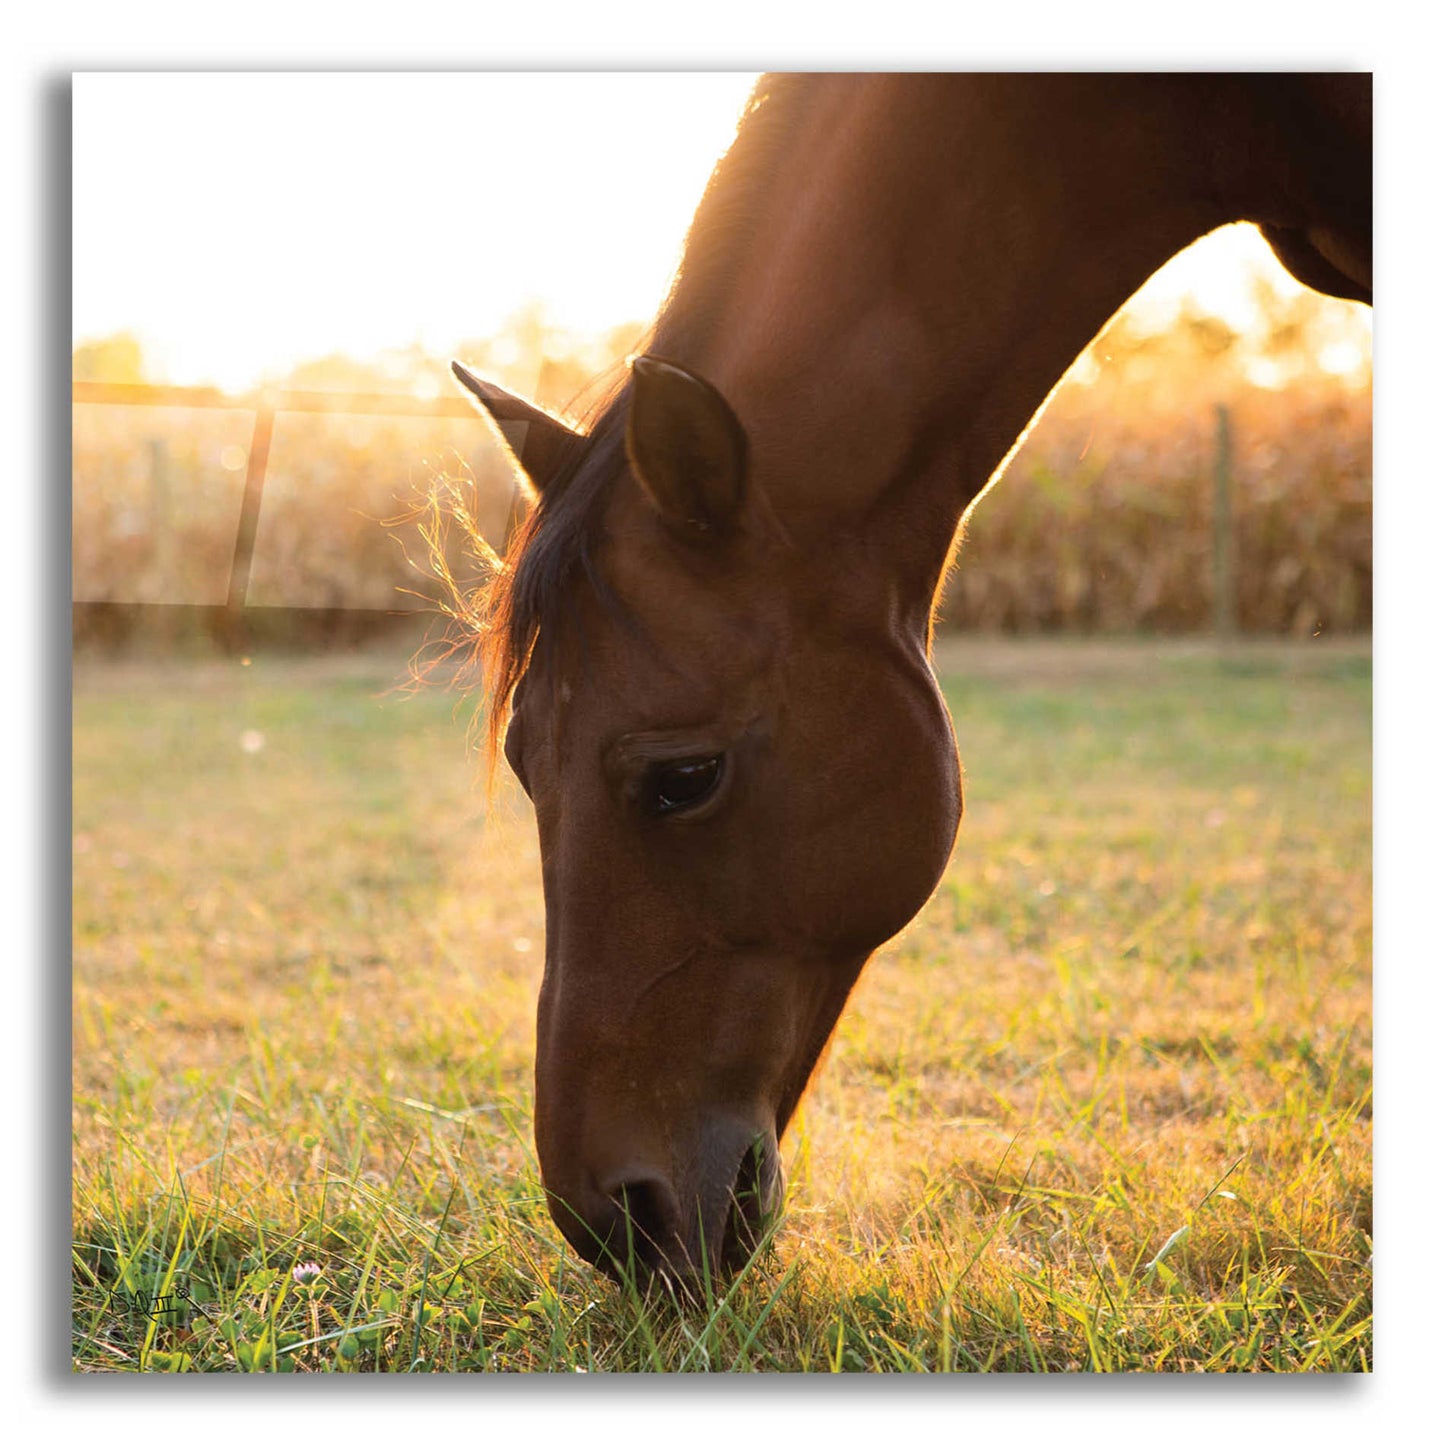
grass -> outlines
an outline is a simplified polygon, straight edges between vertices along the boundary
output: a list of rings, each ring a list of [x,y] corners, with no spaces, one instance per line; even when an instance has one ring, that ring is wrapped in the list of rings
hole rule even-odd
[[[741,1277],[698,1305],[617,1289],[567,1254],[546,1214],[530,1139],[531,1028],[544,925],[532,820],[509,787],[488,811],[466,755],[467,709],[447,694],[392,694],[402,655],[193,664],[78,663],[74,691],[74,1368],[84,1371],[1359,1371],[1371,1368],[1370,663],[1359,647],[1252,647],[1225,661],[1189,645],[944,643],[938,657],[968,773],[968,811],[951,868],[928,908],[869,966],[785,1145],[790,1206],[770,1246]],[[323,1267],[309,1284],[292,1274],[306,1260]]]

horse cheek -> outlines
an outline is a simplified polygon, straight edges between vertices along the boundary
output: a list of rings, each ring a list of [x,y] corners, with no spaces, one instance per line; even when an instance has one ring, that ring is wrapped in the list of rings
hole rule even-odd
[[[853,719],[867,718],[866,725],[853,727],[846,753],[850,806],[841,813],[833,847],[834,903],[841,917],[851,919],[852,944],[873,950],[902,930],[928,902],[948,863],[962,816],[961,773],[951,719],[930,670],[910,662],[905,666],[892,665],[872,675],[871,698],[852,711]]]

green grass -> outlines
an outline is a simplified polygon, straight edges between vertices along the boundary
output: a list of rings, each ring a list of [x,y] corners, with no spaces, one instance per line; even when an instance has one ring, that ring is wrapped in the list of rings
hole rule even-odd
[[[388,694],[403,656],[174,665],[78,663],[74,707],[74,1367],[86,1371],[949,1371],[1359,1371],[1371,1366],[1370,662],[1358,648],[1253,647],[1225,662],[1187,646],[945,643],[939,659],[967,770],[968,811],[950,871],[923,914],[869,966],[785,1146],[790,1206],[768,1250],[737,1280],[698,1304],[618,1290],[567,1254],[544,1208],[530,1137],[531,1028],[544,925],[532,821],[509,786],[488,810],[466,748],[468,709],[446,693]],[[324,1267],[311,1286],[291,1275],[307,1259]]]

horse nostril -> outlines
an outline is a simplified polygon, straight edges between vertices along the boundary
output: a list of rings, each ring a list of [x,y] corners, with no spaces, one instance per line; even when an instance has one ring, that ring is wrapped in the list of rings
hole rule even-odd
[[[743,1155],[731,1192],[723,1248],[723,1264],[730,1269],[740,1268],[761,1243],[781,1204],[782,1186],[781,1166],[775,1139],[766,1135],[758,1135],[752,1142]]]
[[[671,1189],[660,1180],[640,1179],[623,1183],[612,1191],[611,1198],[617,1208],[618,1216],[608,1243],[608,1251],[618,1263],[629,1269],[638,1265],[650,1273],[664,1264],[672,1247],[677,1243],[679,1214]]]

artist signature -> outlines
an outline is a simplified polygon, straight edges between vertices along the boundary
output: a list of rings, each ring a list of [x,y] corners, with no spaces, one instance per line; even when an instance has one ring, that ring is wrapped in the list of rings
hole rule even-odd
[[[187,1286],[183,1283],[175,1286],[172,1292],[161,1295],[150,1295],[117,1287],[111,1291],[107,1298],[107,1305],[113,1308],[119,1306],[155,1318],[180,1311],[187,1304],[194,1302]]]

